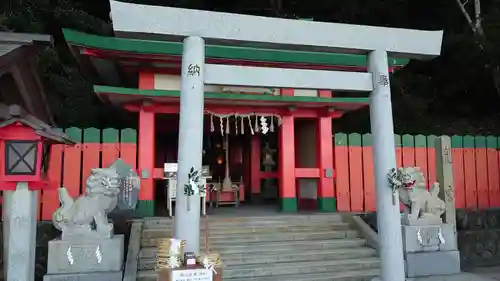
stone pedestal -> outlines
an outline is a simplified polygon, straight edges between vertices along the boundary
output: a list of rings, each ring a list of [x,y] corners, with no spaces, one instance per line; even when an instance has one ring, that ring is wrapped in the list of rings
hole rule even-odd
[[[116,235],[108,239],[85,239],[80,241],[70,240],[53,240],[49,242],[48,257],[47,274],[44,278],[44,281],[69,280],[95,280],[118,281],[122,280],[122,274],[124,255],[124,235]]]
[[[437,275],[443,275],[456,274],[460,273],[460,255],[458,250],[455,230],[453,225],[449,224],[439,224],[435,225],[410,225],[402,225],[402,232],[406,277],[410,278]]]

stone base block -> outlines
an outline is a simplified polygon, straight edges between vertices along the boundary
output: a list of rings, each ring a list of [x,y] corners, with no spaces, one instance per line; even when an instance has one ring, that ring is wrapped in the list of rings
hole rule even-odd
[[[422,252],[445,251],[454,251],[458,249],[455,228],[449,224],[441,224],[437,225],[413,226],[404,225],[402,226],[403,250],[406,253]],[[441,241],[440,236],[441,236],[443,241]]]
[[[55,240],[49,241],[47,275],[58,274],[87,273],[102,272],[121,272],[124,258],[124,235],[116,235],[111,238],[92,241],[77,241]]]
[[[436,275],[447,275],[460,273],[460,255],[458,250],[453,251],[422,252],[418,253],[405,253],[405,260],[406,274],[408,278]]]
[[[45,275],[42,281],[122,281],[122,271],[116,271],[114,272],[109,272],[87,273],[83,273],[63,274]]]

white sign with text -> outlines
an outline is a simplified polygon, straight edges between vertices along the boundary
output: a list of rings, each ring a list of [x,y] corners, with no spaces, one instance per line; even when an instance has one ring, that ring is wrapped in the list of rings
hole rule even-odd
[[[173,270],[172,272],[172,276],[171,281],[213,281],[213,275],[211,270],[207,269],[190,269],[188,270]]]

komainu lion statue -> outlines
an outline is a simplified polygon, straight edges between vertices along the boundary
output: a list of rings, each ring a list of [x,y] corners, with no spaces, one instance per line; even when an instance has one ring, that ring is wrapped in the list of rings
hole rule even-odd
[[[410,225],[417,225],[440,224],[442,223],[441,215],[445,212],[445,202],[438,197],[440,187],[438,182],[434,183],[428,192],[426,182],[424,175],[418,167],[404,167],[391,170],[388,176],[389,182],[393,188],[399,190],[399,199],[405,207],[403,220],[403,224]]]
[[[108,222],[107,213],[113,211],[117,204],[117,197],[120,192],[120,186],[119,175],[115,168],[104,168],[100,169],[92,169],[90,175],[86,181],[86,193],[75,200],[69,195],[67,190],[63,187],[58,189],[59,198],[61,203],[61,207],[55,211],[52,218],[53,224],[56,228],[62,231],[62,239],[105,238],[110,238],[113,234],[113,224]]]

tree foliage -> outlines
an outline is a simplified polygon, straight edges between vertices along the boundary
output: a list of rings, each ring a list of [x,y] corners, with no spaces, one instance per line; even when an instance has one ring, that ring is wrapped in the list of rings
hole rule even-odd
[[[397,132],[419,133],[500,134],[499,110],[500,100],[500,43],[500,0],[471,0],[465,4],[464,0],[423,0],[419,1],[393,0],[366,1],[362,0],[318,0],[314,1],[298,0],[136,0],[142,4],[165,5],[219,11],[291,18],[313,18],[317,21],[337,22],[445,31],[441,56],[430,61],[414,61],[392,76],[394,124]],[[95,34],[110,35],[112,30],[109,20],[109,0],[2,0],[0,4],[0,29],[21,32],[49,33],[54,36],[57,44],[40,55],[39,69],[49,94],[62,100],[61,104],[54,105],[58,119],[64,125],[91,126],[119,126],[124,124],[120,118],[108,117],[111,111],[115,117],[117,113],[98,101],[67,48],[61,33],[63,27]],[[348,114],[335,125],[341,130],[350,131],[369,131],[367,110]],[[474,1],[480,1],[481,7],[480,17],[476,17]],[[483,37],[475,26],[479,20]],[[470,17],[472,24],[464,16],[464,10]]]

